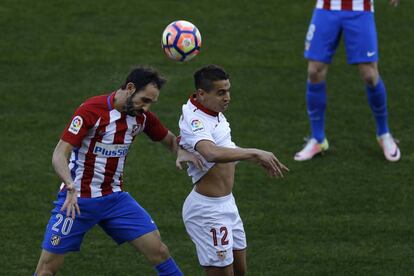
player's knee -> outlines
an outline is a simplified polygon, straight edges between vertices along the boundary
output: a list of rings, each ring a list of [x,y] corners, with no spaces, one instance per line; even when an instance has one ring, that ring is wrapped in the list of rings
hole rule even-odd
[[[154,253],[147,256],[148,258],[149,262],[155,265],[161,263],[166,260],[170,257],[170,254],[168,248],[165,244],[161,242],[159,246],[152,252]]]
[[[372,87],[376,85],[379,79],[379,74],[377,68],[375,64],[370,64],[368,65],[360,65],[360,74],[362,79],[367,85]]]
[[[52,254],[47,253],[44,251],[41,256],[36,269],[35,275],[38,276],[46,276],[55,275],[58,271],[61,266],[62,266],[64,259],[63,255],[59,256]]]
[[[311,63],[308,67],[308,78],[311,83],[319,83],[325,80],[326,74],[326,70],[324,66],[312,65]]]
[[[377,84],[378,80],[378,74],[377,74],[374,72],[368,72],[362,75],[363,82],[364,81],[368,86],[373,87]]]
[[[56,274],[57,273],[57,269],[53,269],[53,266],[49,263],[50,264],[43,262],[39,263],[38,267],[35,273],[36,276],[52,276]]]

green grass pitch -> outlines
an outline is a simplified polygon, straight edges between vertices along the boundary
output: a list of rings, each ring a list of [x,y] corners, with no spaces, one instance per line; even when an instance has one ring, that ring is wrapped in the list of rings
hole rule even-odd
[[[376,13],[380,50],[380,70],[388,91],[389,122],[392,132],[401,142],[402,160],[394,165],[384,160],[375,139],[375,127],[357,69],[346,64],[343,46],[339,49],[328,77],[327,133],[332,148],[325,156],[306,163],[294,162],[292,156],[302,145],[302,139],[309,131],[305,105],[306,62],[303,57],[304,40],[314,4],[313,0],[211,1],[107,1],[43,1],[3,0],[0,5],[0,138],[2,150],[0,157],[0,200],[1,236],[0,275],[32,275],[37,263],[44,231],[60,183],[51,166],[51,155],[62,131],[77,106],[88,97],[109,92],[119,87],[127,73],[136,64],[151,65],[161,70],[169,81],[153,109],[172,131],[177,132],[177,123],[181,106],[193,90],[192,72],[204,64],[215,63],[221,65],[231,74],[232,102],[226,115],[231,123],[233,140],[241,147],[257,147],[273,151],[292,171],[283,179],[271,179],[256,165],[241,162],[238,167],[234,192],[247,234],[248,244],[248,269],[250,275],[414,275],[414,111],[413,82],[414,68],[413,1],[405,0],[394,10],[386,0],[376,0]],[[154,218],[170,251],[186,275],[204,275],[197,260],[194,246],[186,234],[181,217],[182,204],[191,187],[187,173],[175,169],[174,160],[162,146],[150,142],[144,135],[137,139],[129,156],[125,174],[125,187]],[[68,254],[60,275],[156,275],[154,271],[130,245],[118,246],[97,227],[85,236],[81,252]],[[203,46],[200,55],[188,63],[182,64],[168,60],[161,51],[160,36],[165,26],[176,19],[186,19],[197,25],[203,37]]]

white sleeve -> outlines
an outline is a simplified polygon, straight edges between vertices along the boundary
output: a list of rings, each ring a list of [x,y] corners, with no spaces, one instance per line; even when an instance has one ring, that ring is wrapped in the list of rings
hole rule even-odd
[[[212,141],[214,144],[215,142],[211,132],[212,128],[209,122],[199,117],[195,116],[188,118],[184,118],[182,116],[179,123],[180,129],[180,137],[181,135],[180,145],[186,148],[188,147],[194,150],[197,143],[202,140],[207,140]]]

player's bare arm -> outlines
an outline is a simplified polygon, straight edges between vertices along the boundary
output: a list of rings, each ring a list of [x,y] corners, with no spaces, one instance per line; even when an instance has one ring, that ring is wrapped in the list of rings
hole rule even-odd
[[[68,162],[73,146],[70,144],[60,139],[55,148],[52,159],[52,164],[57,175],[61,178],[62,182],[66,185],[67,193],[66,199],[60,211],[66,210],[66,216],[71,216],[74,220],[76,213],[80,215],[80,210],[77,201],[77,193],[72,180],[70,172],[68,166]]]
[[[212,142],[207,140],[203,140],[198,142],[196,146],[196,150],[209,162],[220,163],[225,163],[245,160],[249,160],[254,161],[261,165],[264,169],[265,168],[269,175],[274,176],[278,176],[283,177],[283,172],[287,172],[288,168],[283,164],[275,157],[273,153],[253,148],[228,148],[217,146]]]
[[[176,161],[176,166],[178,169],[182,169],[182,167],[181,163],[184,162],[190,162],[194,164],[198,169],[202,169],[203,167],[202,161],[199,156],[182,149],[178,145],[177,141],[177,137],[170,131],[168,131],[168,133],[165,138],[161,141],[167,148],[177,156]]]
[[[395,7],[398,6],[400,0],[390,0],[390,2],[389,3],[393,6]]]

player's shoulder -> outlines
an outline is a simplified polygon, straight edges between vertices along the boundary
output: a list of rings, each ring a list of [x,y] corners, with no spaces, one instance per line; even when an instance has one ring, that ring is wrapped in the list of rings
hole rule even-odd
[[[107,107],[108,105],[108,99],[107,101],[108,95],[100,95],[98,96],[94,96],[87,99],[81,104],[81,106],[95,108],[103,107]]]

